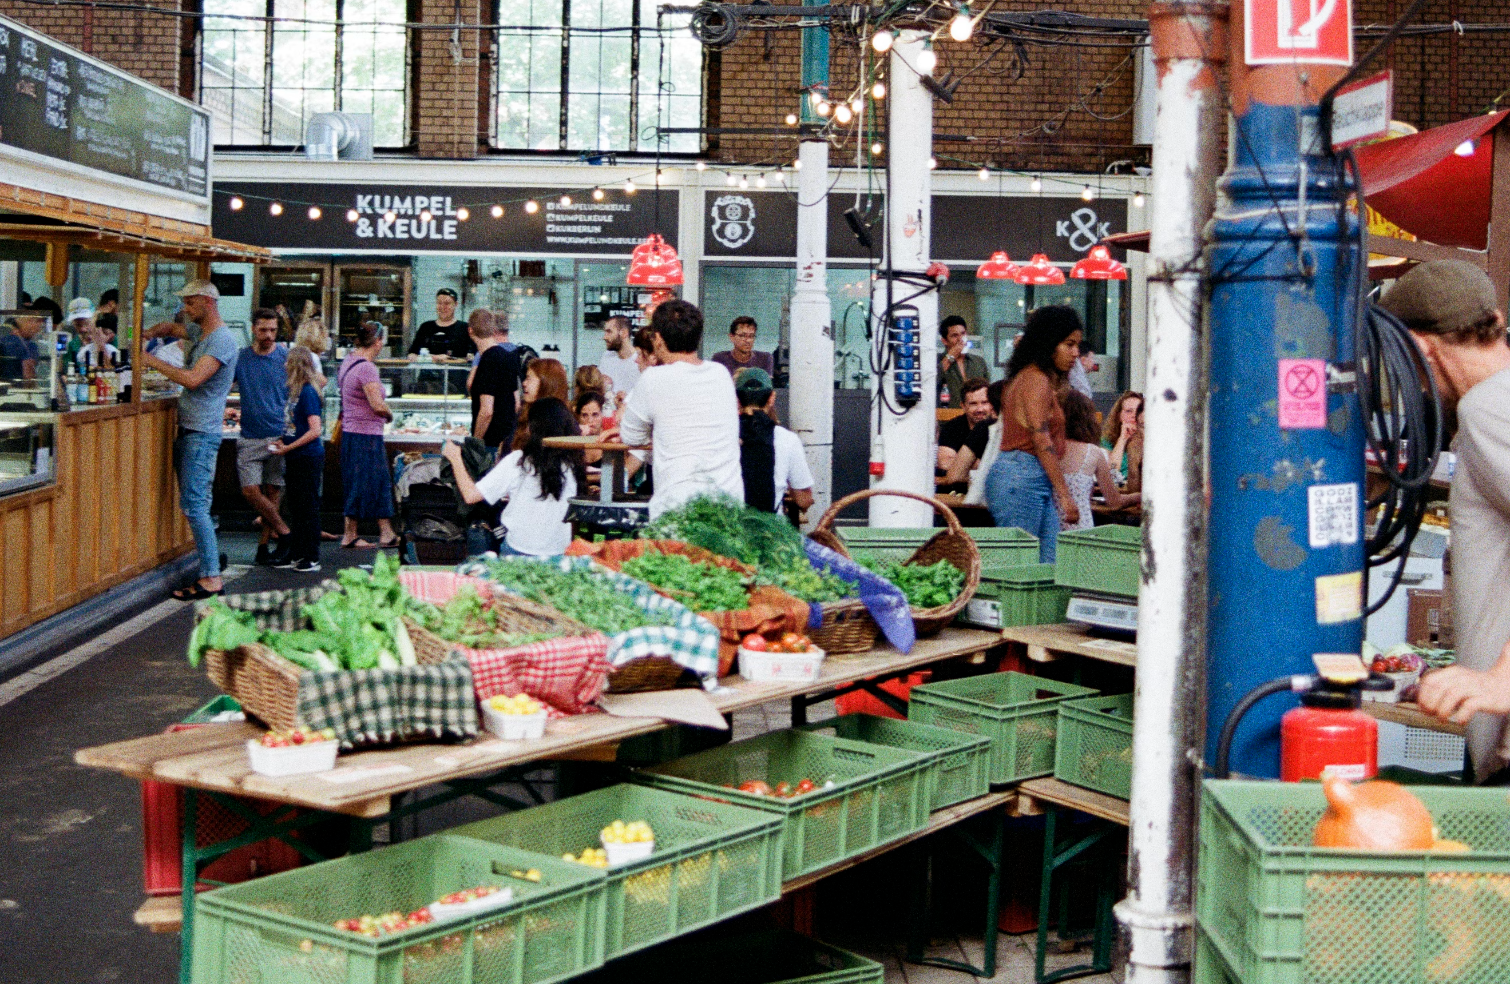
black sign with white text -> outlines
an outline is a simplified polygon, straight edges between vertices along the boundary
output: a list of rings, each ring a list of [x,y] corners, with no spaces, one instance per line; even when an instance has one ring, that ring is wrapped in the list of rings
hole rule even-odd
[[[216,236],[274,249],[313,249],[340,252],[358,251],[571,254],[626,256],[651,233],[658,231],[675,246],[679,194],[662,189],[658,225],[655,192],[606,191],[599,201],[587,189],[563,203],[560,189],[505,187],[406,185],[266,184],[247,182],[216,182],[212,223]],[[270,214],[274,200],[283,206],[281,215]],[[319,219],[310,218],[310,205],[320,208]],[[240,209],[230,208],[233,196],[243,201]],[[494,205],[502,206],[503,215],[493,216]],[[532,212],[525,207],[530,200],[538,207]]]

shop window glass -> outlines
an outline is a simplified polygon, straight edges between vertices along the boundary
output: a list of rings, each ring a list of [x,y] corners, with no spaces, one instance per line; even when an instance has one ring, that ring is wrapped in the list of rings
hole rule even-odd
[[[655,151],[657,122],[665,127],[695,127],[701,124],[703,48],[688,34],[686,14],[660,14],[665,0],[522,0],[498,5],[493,143],[497,148],[558,151]],[[697,153],[701,145],[698,134],[675,134],[661,143],[660,150],[681,153]]]
[[[213,113],[217,145],[286,146],[303,144],[305,127],[313,113],[337,110],[373,114],[375,147],[405,146],[408,141],[408,41],[405,0],[205,0],[201,68],[201,100]]]

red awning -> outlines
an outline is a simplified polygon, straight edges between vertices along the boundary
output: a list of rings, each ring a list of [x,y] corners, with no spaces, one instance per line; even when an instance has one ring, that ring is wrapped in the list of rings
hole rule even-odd
[[[1470,118],[1414,134],[1361,147],[1357,152],[1366,202],[1386,218],[1407,231],[1430,243],[1480,250],[1487,248],[1493,149],[1493,141],[1480,139],[1510,113],[1506,111]],[[1473,154],[1461,157],[1454,151],[1466,141],[1474,141]]]

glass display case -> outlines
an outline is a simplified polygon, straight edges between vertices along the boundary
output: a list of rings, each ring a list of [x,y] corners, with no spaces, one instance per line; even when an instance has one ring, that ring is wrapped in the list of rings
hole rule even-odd
[[[0,496],[48,484],[54,481],[54,416],[49,413],[22,413],[0,412]]]
[[[70,335],[54,329],[50,318],[33,311],[0,311],[0,413],[49,413],[64,409],[57,401],[59,390],[57,375],[66,360],[60,357],[60,350],[66,350]]]

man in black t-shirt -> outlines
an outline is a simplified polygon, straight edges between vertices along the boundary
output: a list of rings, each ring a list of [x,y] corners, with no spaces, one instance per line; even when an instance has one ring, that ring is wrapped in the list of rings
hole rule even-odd
[[[989,383],[984,378],[972,377],[964,382],[962,389],[964,413],[940,425],[936,466],[939,474],[947,473],[964,447],[973,454],[973,461],[980,461],[984,454],[993,417],[993,410],[988,394]],[[957,486],[940,487],[939,492],[965,491]]]
[[[473,311],[468,322],[468,331],[479,352],[477,363],[468,380],[468,389],[471,397],[473,425],[472,434],[490,448],[507,450],[512,441],[518,413],[520,380],[520,365],[518,356],[502,347],[502,333],[499,329],[505,315],[479,308]]]
[[[433,357],[447,356],[464,360],[478,350],[468,334],[468,326],[456,318],[457,294],[450,288],[442,288],[437,292],[436,301],[437,319],[423,322],[418,328],[408,350],[410,357],[416,357],[423,348]]]

